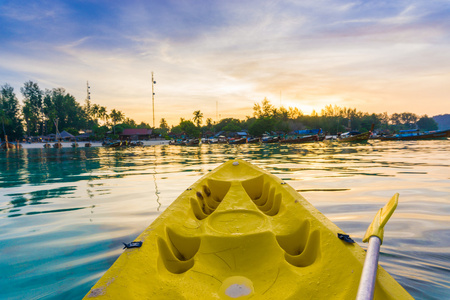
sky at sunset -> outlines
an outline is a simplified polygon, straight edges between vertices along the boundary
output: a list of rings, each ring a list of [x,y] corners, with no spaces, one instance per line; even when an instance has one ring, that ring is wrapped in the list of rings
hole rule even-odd
[[[450,113],[450,0],[374,1],[287,1],[205,0],[144,1],[86,0],[75,1],[49,0],[0,0],[0,85],[7,83],[13,86],[19,99],[23,98],[19,90],[27,80],[38,82],[41,89],[63,87],[82,104],[86,98],[86,82],[91,83],[91,102],[122,111],[127,117],[152,124],[152,98],[151,71],[155,77],[155,124],[164,117],[174,126],[181,118],[192,118],[194,110],[201,110],[207,119],[251,116],[253,105],[267,97],[275,106],[296,107],[309,115],[314,108],[318,113],[328,104],[354,108],[365,112],[412,113],[433,115]]]

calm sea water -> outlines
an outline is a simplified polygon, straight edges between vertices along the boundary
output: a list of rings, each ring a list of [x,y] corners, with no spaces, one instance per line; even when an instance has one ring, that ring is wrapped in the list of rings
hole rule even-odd
[[[196,147],[162,146],[128,149],[85,148],[47,149],[28,149],[0,152],[0,299],[77,299],[82,298],[122,252],[122,242],[130,242],[142,231],[180,194],[200,177],[229,159],[242,158],[260,166],[286,181],[343,230],[351,235],[361,245],[362,236],[375,214],[396,192],[400,192],[400,204],[386,228],[380,264],[417,299],[450,299],[450,140],[438,141],[400,142],[372,142],[362,145],[317,144],[295,145],[204,145]]]

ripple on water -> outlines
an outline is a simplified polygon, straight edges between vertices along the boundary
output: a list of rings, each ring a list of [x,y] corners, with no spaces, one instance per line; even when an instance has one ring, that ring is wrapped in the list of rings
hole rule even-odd
[[[417,299],[450,299],[450,293],[450,226],[449,141],[399,142],[374,142],[364,145],[316,144],[294,145],[204,145],[197,147],[162,146],[127,149],[84,148],[72,149],[35,149],[0,152],[0,269],[9,271],[0,274],[0,288],[3,297],[10,299],[80,299],[122,252],[122,242],[131,242],[181,193],[203,175],[227,160],[237,158],[246,159],[283,179],[360,244],[364,233],[376,212],[396,192],[401,193],[399,206],[386,228],[380,263]]]

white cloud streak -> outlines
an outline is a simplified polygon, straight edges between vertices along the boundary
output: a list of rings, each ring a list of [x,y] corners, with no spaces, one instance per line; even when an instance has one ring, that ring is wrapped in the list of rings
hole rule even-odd
[[[248,1],[240,2],[211,2],[211,7],[199,9],[200,13],[196,16],[196,6],[190,2],[181,7],[168,6],[160,9],[160,16],[143,2],[122,8],[112,23],[93,23],[94,30],[61,40],[37,41],[20,40],[11,41],[8,48],[0,50],[0,74],[11,73],[13,78],[27,80],[31,77],[48,88],[62,86],[75,95],[80,102],[85,99],[85,80],[91,81],[94,102],[124,111],[127,116],[151,123],[151,71],[155,72],[156,79],[157,119],[164,117],[171,123],[177,123],[180,117],[191,118],[194,110],[201,109],[205,116],[215,119],[217,101],[222,117],[244,117],[251,114],[252,105],[266,97],[278,106],[281,92],[283,104],[296,105],[307,112],[313,108],[319,110],[330,103],[371,112],[400,112],[408,110],[419,114],[426,113],[432,115],[449,111],[450,48],[448,22],[439,10],[439,5],[421,1],[409,1],[387,4],[371,2],[350,1],[268,1],[256,7],[257,2]],[[208,8],[215,17],[202,24],[202,18],[208,15]],[[77,32],[76,24],[70,22],[68,32]],[[434,105],[424,104],[424,99],[430,99]],[[430,18],[437,13],[441,18]]]

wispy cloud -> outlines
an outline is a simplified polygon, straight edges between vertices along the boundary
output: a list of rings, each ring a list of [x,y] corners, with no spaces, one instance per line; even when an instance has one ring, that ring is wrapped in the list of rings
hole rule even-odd
[[[10,78],[24,82],[31,77],[46,87],[62,86],[75,95],[79,101],[84,101],[86,80],[92,82],[93,99],[110,108],[118,108],[136,119],[149,121],[151,94],[150,72],[154,70],[157,80],[157,115],[176,122],[179,117],[191,117],[193,110],[202,109],[206,117],[215,117],[217,101],[222,117],[243,117],[250,114],[253,103],[267,97],[276,104],[295,105],[307,112],[313,108],[320,110],[326,104],[352,106],[373,112],[411,110],[417,113],[436,114],[449,109],[447,80],[450,72],[450,37],[448,32],[450,16],[450,4],[446,1],[400,1],[390,2],[368,1],[320,1],[133,1],[124,3],[117,1],[102,1],[65,4],[53,1],[55,7],[50,7],[46,1],[34,1],[31,6],[39,6],[40,10],[34,11],[15,1],[6,2],[0,15],[0,25],[5,24],[9,27],[0,37],[5,46],[0,49],[0,74],[9,74],[4,80],[10,83]],[[423,105],[421,99],[431,95],[434,105]],[[26,30],[27,26],[35,26],[29,35]]]
[[[50,3],[43,1],[29,1],[25,4],[17,1],[10,1],[1,4],[0,17],[5,18],[21,22],[33,22],[53,18],[61,14],[60,7],[52,5]]]

